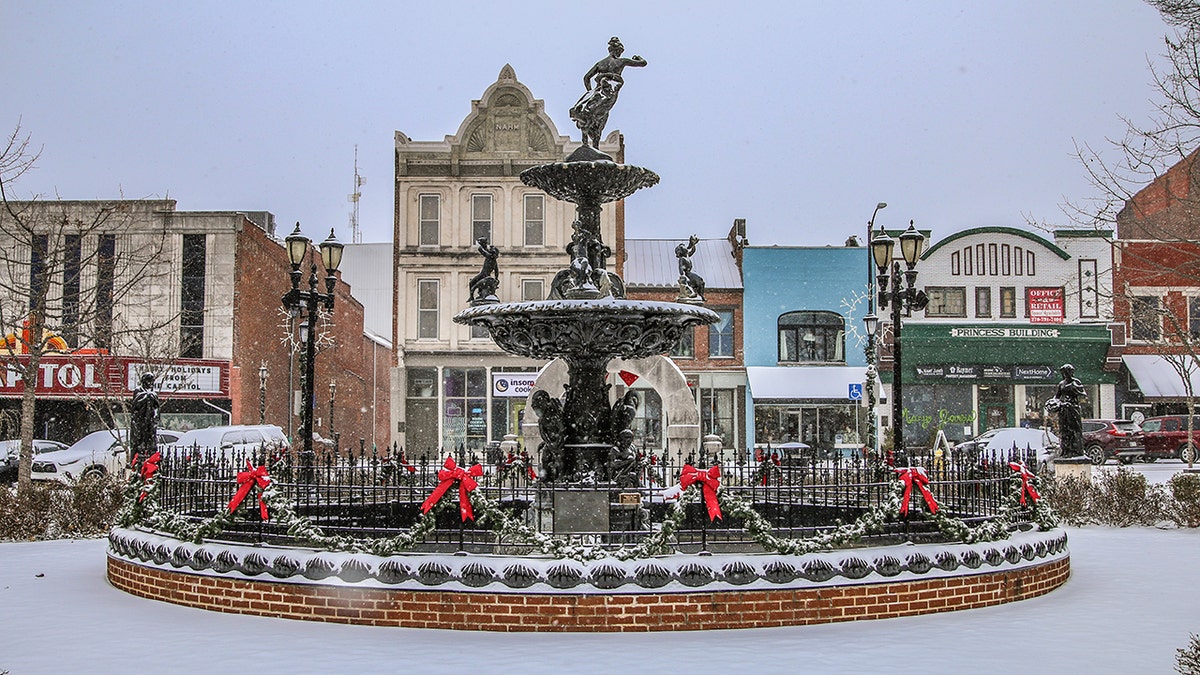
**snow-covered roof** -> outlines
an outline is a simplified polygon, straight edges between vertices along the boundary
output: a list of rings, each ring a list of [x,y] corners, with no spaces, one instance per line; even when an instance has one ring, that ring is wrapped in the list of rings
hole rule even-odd
[[[626,257],[623,276],[627,286],[643,286],[674,287],[678,285],[679,274],[675,246],[687,242],[686,238],[673,239],[625,239]],[[692,256],[693,270],[704,279],[708,289],[742,289],[742,282],[730,242],[726,239],[703,239],[698,242],[696,253]]]

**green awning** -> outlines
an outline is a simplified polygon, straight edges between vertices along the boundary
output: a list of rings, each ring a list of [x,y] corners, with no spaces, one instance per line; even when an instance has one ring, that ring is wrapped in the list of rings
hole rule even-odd
[[[902,362],[904,383],[993,383],[1054,384],[1060,380],[1059,367],[1069,362],[1076,367],[1075,376],[1086,384],[1116,383],[1118,373],[1103,370],[1112,338],[1106,325],[1045,324],[994,324],[904,323],[902,330]],[[885,382],[891,382],[890,373],[885,371],[882,375]]]

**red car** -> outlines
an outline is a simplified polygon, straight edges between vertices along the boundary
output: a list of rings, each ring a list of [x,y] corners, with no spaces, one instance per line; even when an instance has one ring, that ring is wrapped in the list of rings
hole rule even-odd
[[[1177,458],[1185,462],[1200,460],[1197,454],[1197,447],[1200,447],[1200,418],[1193,418],[1193,429],[1190,443],[1188,439],[1186,414],[1146,418],[1141,425],[1146,453],[1144,457],[1145,462],[1163,458]]]
[[[1115,458],[1123,464],[1128,464],[1143,456],[1146,450],[1143,444],[1143,434],[1135,422],[1128,420],[1093,419],[1082,421],[1082,432],[1084,451],[1094,465],[1101,465],[1111,458]]]

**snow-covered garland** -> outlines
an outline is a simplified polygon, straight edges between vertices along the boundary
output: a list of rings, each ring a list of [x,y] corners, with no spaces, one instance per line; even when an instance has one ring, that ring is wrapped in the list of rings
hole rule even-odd
[[[467,494],[478,523],[493,531],[502,544],[529,547],[526,552],[585,561],[609,557],[621,560],[641,559],[672,553],[671,542],[687,514],[687,505],[701,502],[701,488],[684,490],[657,531],[635,545],[613,550],[576,543],[542,533],[506,512],[495,501],[476,491]],[[850,523],[844,523],[802,539],[774,536],[771,524],[747,502],[719,488],[715,491],[721,514],[743,520],[742,529],[768,552],[797,555],[848,547],[870,534],[881,532],[886,524],[899,519],[906,483],[896,479],[888,498]],[[406,552],[425,540],[436,527],[438,513],[447,508],[459,510],[452,490],[403,534],[384,538],[360,538],[325,534],[322,529],[298,514],[273,481],[262,490],[260,496],[274,522],[287,528],[287,534],[308,545],[336,551],[386,556]],[[1043,531],[1057,527],[1059,521],[1053,510],[1036,496],[1036,478],[1022,468],[1011,477],[1009,497],[996,517],[973,527],[954,517],[926,509],[918,511],[921,520],[933,522],[948,539],[969,544],[1007,539],[1024,513]],[[215,535],[234,522],[251,501],[246,499],[234,509],[220,509],[215,516],[198,522],[160,508],[157,498],[158,485],[153,473],[146,477],[134,472],[125,490],[125,501],[116,521],[120,527],[139,525],[197,543]],[[918,494],[910,495],[920,503]]]

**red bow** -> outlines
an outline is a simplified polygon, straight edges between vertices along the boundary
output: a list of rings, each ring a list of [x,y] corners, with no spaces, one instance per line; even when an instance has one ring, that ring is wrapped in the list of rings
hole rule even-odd
[[[476,464],[466,470],[457,466],[452,457],[447,457],[443,469],[438,471],[438,476],[440,483],[422,505],[421,509],[423,513],[428,513],[456,480],[459,484],[459,504],[462,521],[474,520],[473,511],[468,494],[479,486],[474,478],[483,476],[483,470],[481,464]]]
[[[229,509],[231,513],[235,511],[252,489],[257,485],[260,491],[258,498],[262,520],[268,520],[268,509],[263,497],[263,492],[270,483],[270,479],[266,466],[253,467],[248,458],[246,462],[247,470],[237,474],[238,489],[229,503]]]
[[[527,471],[530,481],[537,481],[537,475],[535,470],[532,465],[527,465]]]
[[[1022,487],[1020,495],[1020,505],[1026,506],[1026,496],[1027,494],[1035,504],[1041,497],[1030,481],[1036,475],[1029,471],[1024,462],[1010,462],[1009,467],[1013,470],[1019,472],[1022,482]]]
[[[161,452],[155,452],[152,456],[148,457],[141,465],[140,472],[144,483],[148,482],[157,473],[158,467],[158,463],[161,459]],[[138,501],[142,502],[148,494],[143,490],[140,494]],[[138,458],[136,454],[134,460],[135,466]]]
[[[720,485],[720,465],[714,465],[706,471],[699,470],[685,463],[680,478],[680,487],[685,490],[695,483],[700,483],[711,522],[722,517],[717,497],[717,490]]]
[[[904,517],[908,513],[913,484],[917,485],[931,513],[936,514],[939,507],[928,487],[929,479],[923,467],[907,467],[895,470],[905,487],[899,514]]]

